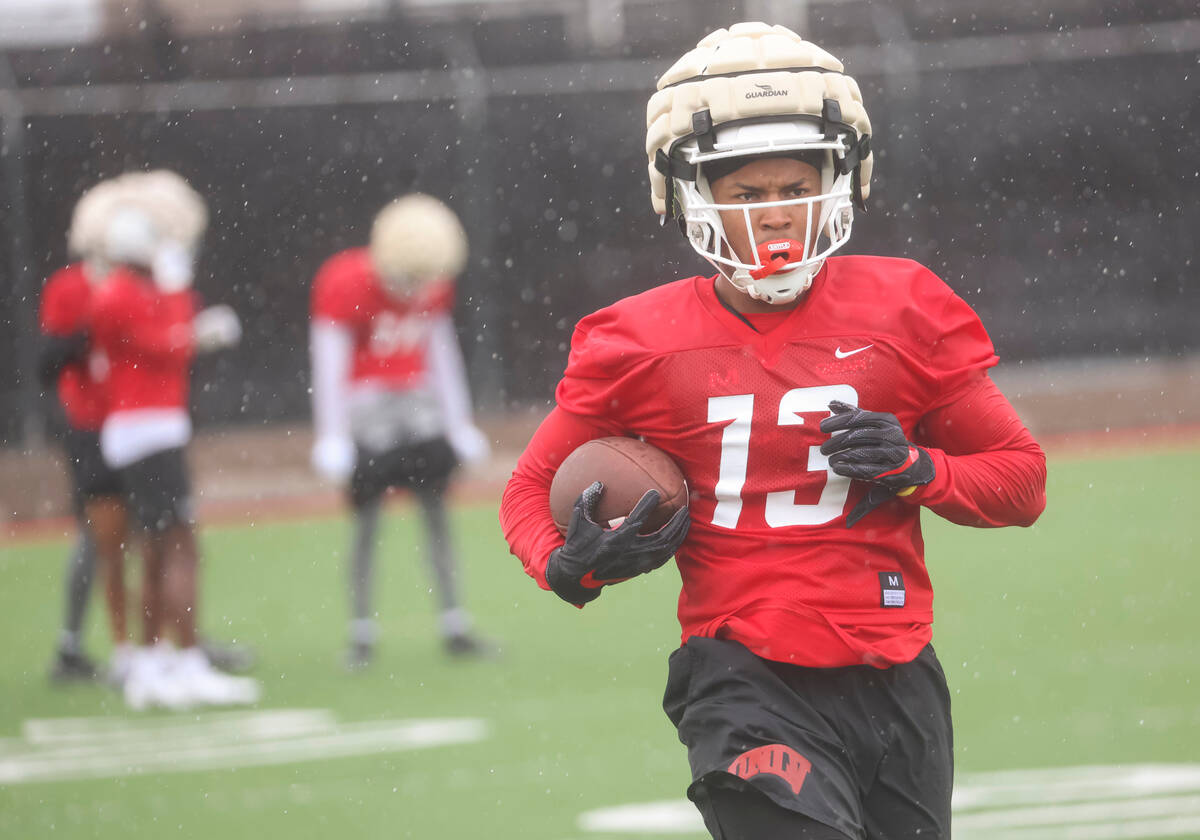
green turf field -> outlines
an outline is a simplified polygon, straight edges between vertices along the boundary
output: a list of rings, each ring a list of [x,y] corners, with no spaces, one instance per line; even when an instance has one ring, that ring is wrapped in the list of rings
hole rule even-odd
[[[396,506],[385,534],[379,606],[384,634],[379,660],[369,672],[349,675],[340,668],[346,609],[341,556],[349,528],[338,518],[207,530],[202,626],[212,636],[249,642],[260,653],[265,717],[128,713],[116,694],[97,686],[51,688],[45,678],[60,612],[63,541],[0,547],[0,838],[266,838],[484,838],[533,840],[704,837],[684,821],[645,822],[624,832],[590,831],[582,813],[621,805],[680,800],[687,778],[685,754],[659,707],[667,654],[677,645],[674,567],[613,590],[582,612],[535,588],[503,544],[492,505],[466,506],[455,513],[467,566],[467,599],[482,628],[504,648],[499,661],[464,663],[444,659],[433,636],[435,612],[408,507]],[[1050,775],[1015,774],[1029,789],[989,803],[964,799],[957,837],[1006,838],[1200,837],[1200,515],[1200,449],[1144,456],[1052,460],[1048,511],[1032,530],[977,531],[926,518],[928,557],[938,594],[935,639],[955,701],[960,789],[990,771],[1038,768]],[[1154,764],[1140,800],[1129,789],[1142,783],[1104,770],[1057,772],[1058,767]],[[450,742],[414,746],[412,720],[452,718]],[[97,599],[90,618],[89,649],[108,653]],[[1082,784],[1067,793],[1074,807],[1046,799],[1066,778]],[[70,724],[38,721],[101,717]],[[435,742],[438,727],[419,730]]]

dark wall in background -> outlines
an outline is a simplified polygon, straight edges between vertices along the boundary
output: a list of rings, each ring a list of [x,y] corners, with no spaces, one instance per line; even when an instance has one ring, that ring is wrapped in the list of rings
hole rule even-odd
[[[660,228],[650,207],[643,149],[645,101],[657,76],[709,25],[679,34],[676,47],[644,44],[646,91],[490,98],[481,130],[463,137],[461,115],[448,100],[384,105],[33,117],[27,122],[25,167],[34,272],[40,280],[65,260],[64,231],[75,197],[98,179],[133,168],[168,167],[179,171],[207,196],[212,216],[196,287],[207,300],[233,304],[247,327],[242,346],[196,365],[194,406],[199,425],[307,418],[307,298],[312,276],[322,260],[340,248],[363,243],[374,211],[395,195],[416,188],[444,197],[468,222],[476,250],[460,288],[458,320],[475,387],[492,406],[548,400],[565,361],[572,326],[581,314],[674,277],[710,272],[673,227]],[[1196,190],[1200,142],[1196,54],[1166,54],[921,73],[914,87],[898,92],[884,77],[857,74],[874,124],[877,161],[869,214],[858,216],[849,251],[910,256],[934,268],[981,313],[1005,361],[1094,354],[1163,355],[1200,350]],[[219,77],[212,55],[240,51],[244,76],[299,72],[303,57],[331,49],[337,71],[445,68],[437,51],[426,47],[440,32],[396,22],[388,40],[373,30],[255,32],[253,42],[211,39],[159,57],[144,44],[104,63],[103,55],[14,54],[22,85]],[[29,400],[17,360],[24,335],[20,313],[34,302],[9,292],[0,297],[0,441],[18,442]],[[566,58],[554,22],[536,21],[496,34],[476,26],[471,32],[488,66]],[[0,237],[0,288],[14,289],[8,236]],[[0,218],[8,232],[16,211],[5,191]],[[832,20],[828,27],[846,38],[870,38]],[[636,41],[622,55],[640,56]]]

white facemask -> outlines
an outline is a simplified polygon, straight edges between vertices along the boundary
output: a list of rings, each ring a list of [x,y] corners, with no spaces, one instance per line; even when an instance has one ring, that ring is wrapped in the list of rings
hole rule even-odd
[[[848,242],[853,221],[852,174],[838,174],[833,160],[844,153],[846,140],[842,135],[828,140],[813,121],[801,120],[752,124],[719,128],[712,149],[703,151],[695,140],[682,147],[688,162],[699,166],[699,175],[694,181],[676,180],[675,185],[689,243],[737,288],[756,299],[775,304],[790,302],[806,291],[827,257]],[[825,157],[821,170],[820,194],[781,201],[724,205],[716,202],[704,172],[704,164],[728,159],[751,160],[758,155],[779,156],[791,152],[821,152]],[[720,212],[737,211],[750,242],[756,241],[751,219],[752,211],[770,206],[806,206],[810,217],[817,216],[816,228],[806,228],[803,240],[791,240],[783,249],[788,258],[785,264],[777,262],[763,246],[776,243],[761,243],[750,261],[743,261],[735,254]]]
[[[163,293],[173,293],[182,291],[191,287],[194,278],[193,255],[185,246],[173,241],[167,241],[162,244],[155,253],[151,267],[155,284]]]

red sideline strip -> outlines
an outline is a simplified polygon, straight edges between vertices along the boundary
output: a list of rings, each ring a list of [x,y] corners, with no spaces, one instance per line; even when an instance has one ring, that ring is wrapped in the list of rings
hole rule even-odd
[[[1037,436],[1051,459],[1080,459],[1100,455],[1145,454],[1200,446],[1200,424],[1189,424],[1081,431]],[[314,493],[258,499],[226,499],[210,501],[198,500],[198,516],[201,528],[214,525],[252,525],[259,522],[284,522],[331,516],[349,516],[341,495],[334,490]],[[0,545],[43,542],[71,538],[75,532],[75,523],[72,517],[46,517],[7,522],[0,529]],[[465,478],[453,488],[450,500],[456,504],[498,500],[504,483]]]
[[[1195,447],[1200,444],[1200,424],[1177,424],[1113,429],[1109,430],[1085,430],[1047,435],[1037,435],[1038,440],[1050,457],[1086,457],[1091,455],[1138,454]]]
[[[215,500],[196,499],[197,517],[201,533],[206,526],[249,526],[259,523],[298,521],[324,517],[350,516],[343,494],[334,491],[321,491],[256,499],[234,498]],[[34,543],[73,538],[76,531],[75,518],[68,516],[53,516],[10,521],[0,526],[0,546],[22,543]],[[503,483],[464,479],[451,489],[450,498],[452,505],[498,499],[503,489]],[[410,505],[411,500],[406,493],[394,492],[391,504]]]

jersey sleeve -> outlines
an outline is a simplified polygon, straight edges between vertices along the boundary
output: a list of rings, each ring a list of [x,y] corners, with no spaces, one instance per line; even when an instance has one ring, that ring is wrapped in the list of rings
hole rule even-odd
[[[934,397],[929,409],[935,409],[955,400],[967,389],[974,386],[983,372],[997,363],[998,359],[991,340],[979,317],[965,301],[950,291],[941,308],[934,333],[937,337],[931,346],[928,357],[928,371],[934,380]]]
[[[84,289],[73,288],[72,278],[67,269],[62,269],[51,275],[44,288],[39,313],[39,324],[42,333],[49,336],[66,336],[85,330],[87,326],[89,307],[89,296]]]
[[[339,324],[316,321],[310,327],[310,344],[311,382],[314,434],[319,439],[350,440],[349,408],[346,392],[354,355],[354,339],[350,330]]]
[[[620,404],[629,398],[626,381],[630,376],[631,359],[636,357],[632,343],[620,330],[614,312],[601,310],[582,319],[576,327],[565,372],[556,389],[556,407],[541,424],[522,455],[504,492],[500,516],[502,526],[512,552],[521,560],[526,572],[546,590],[545,569],[550,553],[564,543],[549,510],[549,491],[556,469],[573,449],[591,439],[622,433],[624,426]]]
[[[346,254],[339,254],[326,261],[318,271],[314,281],[311,296],[311,315],[314,320],[321,319],[349,326],[358,325],[371,315],[366,300],[368,288],[365,279]]]
[[[639,401],[637,373],[638,361],[641,355],[637,343],[621,331],[617,318],[609,310],[601,310],[581,320],[575,329],[565,372],[556,389],[555,400],[558,406],[575,415],[593,418],[608,418],[611,423],[622,416]]]
[[[545,571],[550,553],[563,544],[563,538],[554,524],[549,505],[549,491],[555,472],[567,455],[586,441],[616,433],[612,426],[600,421],[575,415],[560,407],[552,410],[539,427],[519,459],[503,493],[499,515],[501,526],[512,553],[520,559],[525,570],[544,590],[550,588],[545,578]]]
[[[927,449],[935,465],[935,479],[904,499],[922,505],[954,523],[978,527],[1029,526],[1038,518],[1046,504],[1046,461],[1044,453],[1007,399],[990,378],[983,374],[957,392],[958,396],[926,415],[919,426],[917,443]]]

